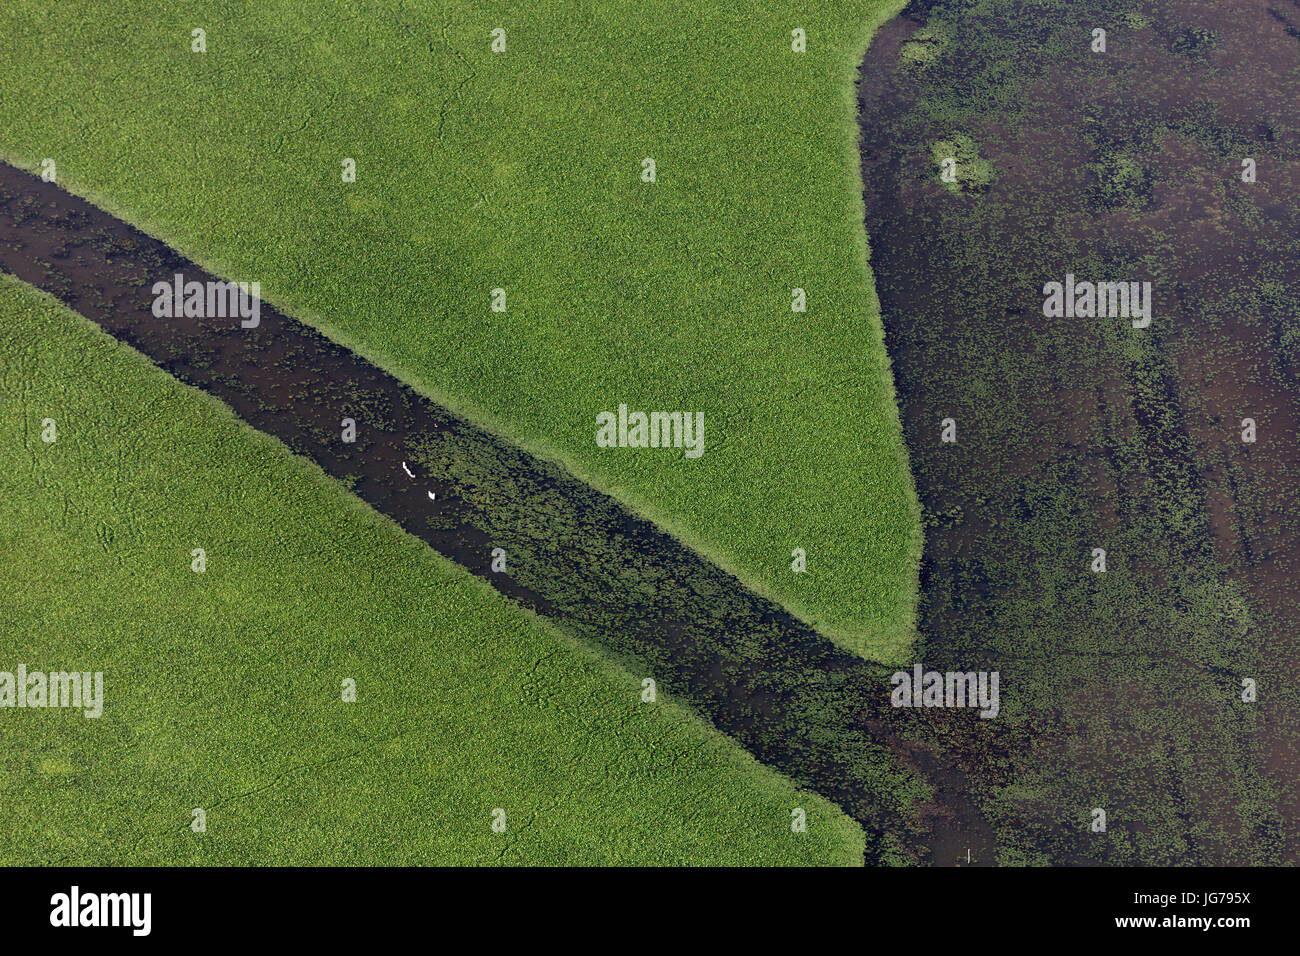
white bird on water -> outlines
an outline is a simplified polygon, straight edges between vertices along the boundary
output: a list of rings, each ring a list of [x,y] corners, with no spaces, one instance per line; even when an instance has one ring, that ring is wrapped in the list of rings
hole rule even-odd
[[[436,500],[436,496],[434,492],[428,490],[427,495],[430,500]]]
[[[413,473],[407,465],[407,464],[404,460],[401,464],[403,469],[406,473],[408,477],[413,478],[415,477]]]

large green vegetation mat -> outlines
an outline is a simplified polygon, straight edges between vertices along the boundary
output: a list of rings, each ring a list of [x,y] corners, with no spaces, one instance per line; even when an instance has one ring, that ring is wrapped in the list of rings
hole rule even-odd
[[[306,318],[448,405],[613,492],[857,652],[901,660],[912,640],[919,530],[863,235],[852,77],[870,33],[900,2],[724,4],[542,1],[523,8],[502,3],[277,2],[126,4],[97,0],[59,5],[13,0],[0,8],[0,154],[31,170],[54,158],[59,181],[233,278],[261,281],[266,298]],[[596,447],[596,415],[623,402],[633,409],[705,412],[705,455]],[[791,572],[793,549],[808,551],[808,573]],[[490,32],[506,30],[506,52],[492,53]],[[206,30],[206,53],[191,52],[193,29]],[[794,288],[806,290],[807,312],[791,311]],[[490,311],[495,288],[506,289],[505,313]],[[793,29],[806,30],[807,52],[792,51]],[[642,182],[643,159],[655,159],[657,181]],[[356,182],[343,183],[343,160],[356,160]]]
[[[225,407],[178,383],[83,320],[10,277],[0,276],[0,622],[0,671],[103,671],[103,715],[91,720],[69,709],[0,710],[0,864],[351,863],[852,863],[862,859],[862,833],[837,809],[768,770],[664,696],[643,704],[640,682],[531,617],[364,506],[315,467],[240,423]],[[807,832],[791,832],[791,811],[807,810]],[[206,833],[190,829],[195,807],[206,810]],[[191,551],[206,549],[206,571],[194,573]],[[506,811],[504,834],[490,828],[496,807]],[[343,702],[342,683],[356,681],[357,702]],[[54,420],[56,442],[42,441],[46,418]]]

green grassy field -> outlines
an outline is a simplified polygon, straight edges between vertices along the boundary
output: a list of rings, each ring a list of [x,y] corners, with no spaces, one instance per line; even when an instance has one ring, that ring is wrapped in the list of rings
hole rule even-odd
[[[53,157],[59,181],[233,278],[260,280],[264,294],[458,410],[610,490],[847,645],[872,657],[902,659],[912,640],[920,530],[862,237],[853,76],[869,34],[902,2],[706,5],[682,2],[447,4],[436,10],[391,2],[67,4],[12,0],[0,9],[0,154],[30,169]],[[704,411],[705,455],[597,448],[596,414],[626,402],[632,409]],[[808,573],[791,572],[792,549],[807,550]],[[492,28],[506,29],[506,52],[490,51]],[[191,52],[192,29],[206,29],[206,53]],[[641,182],[642,159],[655,159],[657,182]],[[807,52],[791,51],[792,29],[806,30]],[[806,290],[807,312],[792,312],[792,289]],[[489,309],[495,288],[506,289],[506,312]],[[342,182],[343,159],[356,160],[356,182]]]
[[[835,808],[767,770],[662,694],[654,705],[639,701],[640,682],[528,615],[367,508],[313,466],[240,423],[225,407],[181,385],[80,318],[8,276],[0,276],[0,571],[0,671],[103,671],[104,713],[95,720],[69,710],[0,709],[0,864],[491,863],[851,863],[861,860],[862,832]],[[793,807],[808,811],[808,832],[790,832]],[[206,810],[206,833],[189,829],[195,807]],[[191,570],[191,551],[206,549],[206,571]],[[345,677],[357,682],[356,703],[341,700]],[[506,810],[506,832],[490,829],[495,808]],[[56,442],[41,440],[45,418],[55,421]]]

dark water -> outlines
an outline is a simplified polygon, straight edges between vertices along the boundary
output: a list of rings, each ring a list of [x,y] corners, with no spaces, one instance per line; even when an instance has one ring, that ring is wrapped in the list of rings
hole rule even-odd
[[[949,740],[949,758],[964,760],[972,795],[994,827],[1005,863],[1296,863],[1300,721],[1297,693],[1297,570],[1300,566],[1300,390],[1300,6],[1289,2],[1213,3],[996,2],[973,5],[941,1],[912,5],[879,33],[862,68],[860,98],[866,222],[907,440],[926,523],[918,658],[929,666],[998,669],[1003,683],[997,755],[971,763],[973,742]],[[1069,273],[1090,280],[1152,281],[1154,321],[1144,330],[1121,318],[1047,318],[1042,286]],[[958,182],[942,184],[937,161],[958,156]],[[940,420],[957,421],[958,443],[940,444]],[[1258,422],[1258,441],[1241,442],[1242,418]],[[1093,808],[1107,811],[1106,833],[1090,831]],[[1240,179],[1244,157],[1256,159],[1257,182]],[[1091,571],[1094,547],[1107,551],[1106,573]],[[1106,53],[1089,48],[1096,27],[1107,30]],[[1257,682],[1259,701],[1241,700],[1245,678]]]

